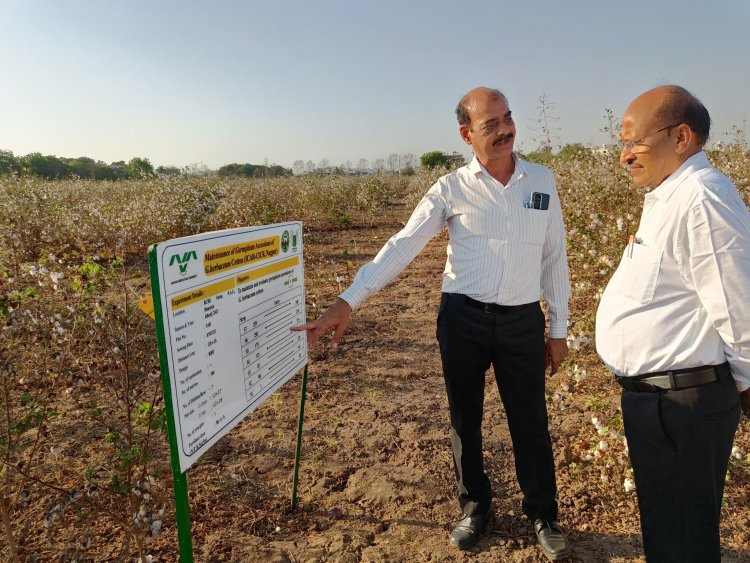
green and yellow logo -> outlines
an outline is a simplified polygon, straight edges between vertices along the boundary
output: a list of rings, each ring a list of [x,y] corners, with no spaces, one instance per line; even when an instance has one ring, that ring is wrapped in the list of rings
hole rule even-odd
[[[290,241],[290,237],[289,233],[286,229],[282,234],[281,241],[281,247],[283,252],[286,253],[288,250]]]
[[[180,275],[185,275],[187,271],[188,264],[191,259],[197,259],[197,255],[195,251],[187,251],[180,256],[179,254],[175,254],[171,256],[169,264],[170,267],[176,263],[179,265]]]

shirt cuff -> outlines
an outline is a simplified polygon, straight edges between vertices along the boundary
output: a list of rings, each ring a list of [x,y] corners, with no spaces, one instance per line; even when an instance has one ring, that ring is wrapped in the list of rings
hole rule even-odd
[[[548,338],[567,338],[567,320],[560,322],[550,323]]]
[[[368,295],[363,291],[359,291],[352,286],[351,286],[339,295],[339,298],[347,302],[352,310],[356,309],[359,305],[367,299]]]
[[[747,377],[733,373],[733,375],[738,392],[742,392],[750,388],[750,383]]]

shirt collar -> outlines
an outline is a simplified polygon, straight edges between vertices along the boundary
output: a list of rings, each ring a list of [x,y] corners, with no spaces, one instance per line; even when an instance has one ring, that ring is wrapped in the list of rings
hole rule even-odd
[[[515,181],[524,177],[526,173],[522,163],[523,161],[516,156],[515,152],[513,152],[512,157],[515,164],[514,171],[506,186],[510,185]],[[491,178],[494,178],[479,161],[475,155],[467,166],[468,170],[475,176],[482,173]]]
[[[704,151],[700,151],[690,157],[671,174],[656,188],[649,193],[663,201],[668,200],[680,184],[688,177],[695,172],[711,166]]]

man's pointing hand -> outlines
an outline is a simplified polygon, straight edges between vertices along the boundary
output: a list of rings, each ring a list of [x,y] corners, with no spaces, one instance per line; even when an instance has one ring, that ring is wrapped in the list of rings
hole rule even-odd
[[[334,327],[334,333],[332,339],[333,346],[337,346],[349,323],[352,310],[351,306],[345,301],[339,298],[334,305],[318,318],[301,325],[291,327],[291,331],[307,331],[307,336],[308,346],[313,346],[317,343],[318,339],[330,329]]]

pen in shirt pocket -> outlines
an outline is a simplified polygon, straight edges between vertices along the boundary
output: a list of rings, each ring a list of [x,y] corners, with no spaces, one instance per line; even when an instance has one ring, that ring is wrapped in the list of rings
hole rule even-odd
[[[637,245],[643,244],[643,240],[634,235],[631,234],[628,241],[628,257],[632,259],[634,244],[639,244]]]

